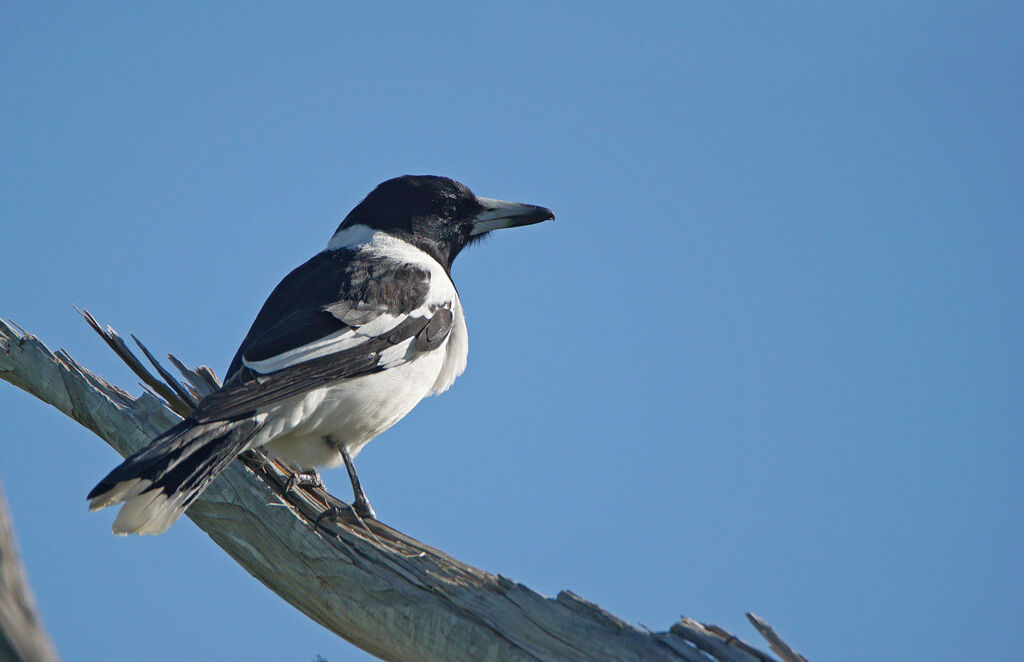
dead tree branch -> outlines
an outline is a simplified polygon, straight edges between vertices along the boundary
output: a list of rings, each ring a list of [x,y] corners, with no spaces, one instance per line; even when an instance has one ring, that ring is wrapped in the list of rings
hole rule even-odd
[[[0,659],[15,662],[57,662],[58,658],[52,643],[45,631],[37,611],[24,568],[19,557],[12,523],[2,488],[0,488]]]
[[[287,489],[291,473],[286,467],[253,455],[232,464],[185,513],[250,574],[311,618],[362,649],[386,660],[630,660],[767,662],[774,659],[718,628],[683,619],[663,633],[640,630],[566,590],[549,599],[510,579],[478,570],[374,520],[360,521],[347,505],[319,488]],[[207,367],[189,370],[172,358],[187,382],[183,385],[158,366],[163,382],[148,372],[118,335],[83,313],[91,324],[142,379],[148,391],[137,399],[81,366],[65,352],[52,353],[36,337],[0,322],[0,377],[52,405],[97,434],[124,456],[136,451],[173,424],[190,409],[191,403],[217,386],[217,379]],[[318,519],[332,505],[346,513],[338,520]]]

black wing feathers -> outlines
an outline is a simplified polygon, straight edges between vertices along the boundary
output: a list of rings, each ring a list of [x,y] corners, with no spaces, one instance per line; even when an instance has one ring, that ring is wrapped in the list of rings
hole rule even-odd
[[[300,310],[284,318],[277,324],[269,328],[245,347],[243,354],[246,361],[263,361],[287,351],[310,343],[349,327],[346,323],[340,320],[329,312],[321,310]]]
[[[196,490],[182,506],[187,506],[206,484],[234,459],[261,425],[256,419],[247,419],[213,422],[207,425],[196,425],[190,417],[160,435],[148,446],[128,458],[111,472],[90,491],[87,498],[92,499],[116,487],[121,482],[143,477],[153,482],[145,491],[158,490],[168,495],[185,490]]]
[[[308,344],[347,327],[355,328],[372,320],[385,312],[394,315],[407,314],[423,304],[429,291],[429,273],[419,267],[396,261],[384,260],[367,252],[342,248],[321,252],[288,274],[272,292],[257,316],[231,363],[225,379],[229,381],[241,367],[243,360],[260,361]]]
[[[357,347],[305,361],[272,373],[262,374],[243,368],[220,390],[204,398],[189,417],[199,423],[250,416],[259,408],[341,379],[372,373],[381,369],[378,365],[381,351],[415,336],[414,347],[431,344],[436,348],[444,338],[436,335],[441,332],[435,327],[434,340],[427,340],[429,326],[436,317],[451,317],[451,311],[441,308],[430,319],[419,317],[409,317],[385,335],[369,339]]]
[[[454,316],[450,308],[440,308],[435,311],[430,319],[417,335],[413,345],[414,349],[418,351],[427,351],[436,349],[441,345],[451,330]]]
[[[438,349],[450,332],[454,315],[449,307],[438,307],[430,318],[407,315],[425,304],[430,285],[430,273],[411,264],[386,260],[354,250],[340,249],[322,252],[290,273],[274,290],[261,310],[232,362],[224,387],[203,399],[189,417],[195,422],[203,423],[249,416],[260,408],[338,380],[372,373],[384,369],[379,364],[380,352],[414,337],[411,351],[420,352]],[[243,366],[243,361],[261,361],[300,347],[347,328],[357,328],[383,315],[408,316],[387,332],[335,353],[298,362],[273,372],[262,374]]]

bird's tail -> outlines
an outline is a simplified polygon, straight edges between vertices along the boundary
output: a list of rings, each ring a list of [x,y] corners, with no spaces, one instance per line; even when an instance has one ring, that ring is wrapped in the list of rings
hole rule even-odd
[[[265,415],[234,420],[199,423],[191,419],[186,419],[155,439],[150,445],[131,456],[107,475],[88,495],[91,512],[118,503],[124,503],[113,525],[113,532],[118,535],[135,534],[161,534],[169,528],[192,502],[237,455],[249,447],[249,442],[262,425]]]

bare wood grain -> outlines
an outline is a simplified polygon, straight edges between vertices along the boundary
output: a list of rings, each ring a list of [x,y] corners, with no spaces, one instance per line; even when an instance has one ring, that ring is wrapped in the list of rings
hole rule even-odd
[[[57,662],[58,658],[54,647],[42,625],[23,565],[20,560],[13,530],[13,525],[3,492],[0,485],[0,660],[12,662]]]
[[[793,650],[774,630],[765,620],[754,614],[748,612],[746,615],[749,621],[768,642],[774,652],[780,656],[783,662],[807,662],[806,658]]]

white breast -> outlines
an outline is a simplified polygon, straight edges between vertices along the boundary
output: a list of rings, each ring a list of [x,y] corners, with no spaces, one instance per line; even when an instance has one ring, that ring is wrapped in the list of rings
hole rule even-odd
[[[428,395],[437,395],[447,390],[466,369],[468,357],[468,332],[460,299],[456,292],[453,304],[453,325],[444,347],[445,361]]]
[[[468,357],[468,336],[463,309],[455,286],[442,266],[425,252],[409,243],[382,232],[374,232],[365,244],[369,249],[391,259],[400,259],[430,272],[430,288],[426,301],[420,310],[413,313],[429,317],[436,306],[450,305],[453,313],[453,325],[444,346],[435,351],[445,357],[434,382],[427,395],[435,395],[446,391],[465,370]],[[335,235],[330,245],[340,245],[342,235],[357,241],[365,239],[366,233],[357,229],[363,226],[355,226]]]
[[[453,311],[453,326],[443,345],[430,352],[409,354],[413,338],[385,351],[381,364],[392,366],[380,372],[348,379],[296,396],[266,408],[267,422],[253,445],[265,445],[269,452],[304,468],[337,466],[342,460],[337,445],[344,445],[354,457],[366,443],[398,422],[424,397],[441,393],[449,388],[466,367],[468,352],[468,336],[462,306],[453,283],[441,265],[423,251],[394,237],[377,232],[369,235],[365,245],[391,259],[400,259],[430,271],[430,290],[422,308],[412,314],[429,317],[434,307],[447,304]],[[332,239],[331,247],[341,246]]]
[[[347,379],[277,404],[267,409],[268,422],[261,436],[271,440],[267,444],[268,451],[302,467],[335,466],[342,461],[336,446],[344,445],[354,457],[365,444],[403,418],[431,390],[446,358],[440,351],[422,355],[414,360],[378,373]]]

